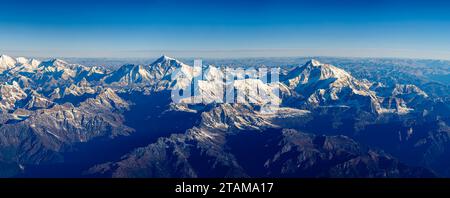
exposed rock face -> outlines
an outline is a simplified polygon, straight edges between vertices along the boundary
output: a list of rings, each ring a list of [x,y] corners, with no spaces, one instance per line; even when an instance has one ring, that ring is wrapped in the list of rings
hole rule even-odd
[[[318,136],[288,129],[282,129],[272,122],[276,117],[283,118],[287,115],[293,116],[295,111],[287,109],[276,115],[259,115],[247,107],[238,105],[233,106],[225,104],[203,113],[201,123],[184,134],[173,135],[167,138],[160,138],[157,142],[138,149],[122,157],[119,161],[102,164],[92,167],[86,174],[95,176],[114,177],[270,177],[434,177],[434,174],[425,169],[406,166],[388,154],[378,151],[366,149],[350,138],[343,136]],[[308,119],[308,112],[297,112],[297,119]]]
[[[13,110],[15,107],[15,103],[20,100],[24,99],[28,96],[27,95],[21,88],[18,83],[14,81],[12,84],[4,83],[6,84],[0,85],[0,98],[1,96],[0,105],[0,110],[4,111]]]
[[[231,83],[223,81],[225,68],[211,66],[194,67],[164,55],[151,64],[135,65],[125,65],[114,71],[101,67],[88,67],[55,59],[43,61],[21,57],[17,58],[1,55],[0,60],[0,164],[0,176],[16,176],[45,165],[65,164],[68,160],[72,163],[79,158],[69,158],[78,155],[96,153],[98,160],[83,163],[83,170],[76,170],[78,177],[84,170],[87,176],[138,177],[431,177],[435,175],[430,172],[413,166],[426,166],[441,175],[450,175],[446,156],[450,154],[449,105],[448,99],[436,97],[425,92],[418,86],[406,83],[385,84],[357,78],[340,68],[311,59],[305,64],[285,71],[280,82],[265,83],[260,79],[248,79],[236,73],[237,79]],[[169,94],[179,89],[191,90],[201,95],[182,98],[180,103],[175,103]],[[235,92],[232,104],[222,100],[226,89]],[[277,105],[265,107],[268,101]]]
[[[312,60],[301,66],[299,66],[291,70],[284,78],[284,83],[291,89],[301,95],[306,99],[301,106],[305,107],[334,106],[348,106],[370,112],[375,113],[381,113],[382,110],[375,92],[371,91],[368,83],[358,80],[345,71],[332,65],[320,63],[318,60]]]
[[[316,136],[292,130],[272,131],[265,131],[270,134],[252,131],[243,132],[229,137],[213,137],[215,141],[205,141],[204,133],[195,129],[184,135],[174,135],[169,138],[162,138],[157,142],[146,147],[140,148],[123,157],[120,161],[98,165],[90,169],[86,174],[111,177],[434,177],[434,174],[425,169],[409,167],[388,155],[381,152],[363,149],[359,144],[344,136]],[[245,146],[245,141],[250,141]]]

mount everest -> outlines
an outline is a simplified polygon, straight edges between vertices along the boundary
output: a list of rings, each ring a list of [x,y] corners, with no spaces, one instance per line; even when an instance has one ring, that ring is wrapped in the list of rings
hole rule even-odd
[[[191,66],[173,58],[163,56],[152,63],[141,65],[126,64],[115,70],[104,67],[73,64],[57,59],[41,61],[22,57],[14,58],[3,54],[0,58],[0,112],[0,166],[5,167],[0,173],[3,177],[53,177],[51,171],[60,170],[69,176],[86,177],[260,177],[264,176],[283,177],[423,177],[448,176],[450,162],[444,157],[450,153],[449,104],[445,97],[437,97],[427,93],[415,84],[385,84],[355,77],[344,69],[313,59],[301,65],[283,69],[279,82],[266,83],[258,79],[238,79],[229,85],[221,80],[224,68],[208,65],[199,68]],[[186,101],[193,99],[199,103],[174,103],[171,99],[171,91],[190,88],[202,94],[200,99],[182,98]],[[259,110],[265,101],[250,90],[256,86],[280,106],[273,113],[264,113]],[[221,100],[227,89],[242,93],[233,99],[245,102],[231,104]]]

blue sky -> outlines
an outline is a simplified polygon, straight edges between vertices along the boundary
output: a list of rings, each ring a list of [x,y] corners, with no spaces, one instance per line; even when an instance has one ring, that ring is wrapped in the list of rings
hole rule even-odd
[[[347,0],[304,0],[294,1],[272,0],[247,1],[243,0],[192,0],[188,1],[164,0],[139,1],[135,0],[97,0],[60,1],[50,0],[32,1],[20,0],[8,1],[0,0],[0,53],[28,56],[91,57],[149,57],[164,53],[174,56],[234,57],[247,56],[355,56],[433,58],[450,59],[450,3],[442,1],[369,0],[365,1]]]

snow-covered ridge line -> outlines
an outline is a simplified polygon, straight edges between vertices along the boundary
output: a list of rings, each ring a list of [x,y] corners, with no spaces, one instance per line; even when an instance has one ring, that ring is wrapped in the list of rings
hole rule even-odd
[[[131,89],[135,89],[148,92],[153,92],[169,90],[191,89],[192,84],[196,93],[200,93],[200,96],[179,98],[178,102],[196,103],[231,102],[223,96],[227,89],[234,89],[245,94],[237,94],[236,100],[259,104],[265,104],[263,96],[267,96],[270,101],[280,104],[284,102],[286,98],[292,95],[297,95],[303,98],[293,104],[284,105],[293,105],[298,108],[311,110],[320,107],[350,107],[377,114],[388,113],[399,113],[404,114],[414,110],[407,105],[410,100],[404,102],[402,97],[415,98],[419,97],[426,98],[427,94],[417,87],[410,85],[397,85],[391,95],[397,99],[395,105],[377,94],[371,87],[373,83],[357,79],[341,68],[313,59],[288,71],[286,75],[280,77],[280,82],[265,83],[259,79],[242,79],[238,78],[231,83],[224,82],[224,68],[210,65],[199,67],[191,66],[176,59],[164,55],[148,65],[139,65],[127,64],[113,71],[98,67],[88,67],[77,64],[71,64],[59,59],[53,59],[42,61],[20,57],[16,58],[5,55],[0,55],[0,74],[9,78],[9,82],[16,81],[27,94],[33,89],[46,98],[51,99],[63,98],[69,95],[81,97],[85,94],[96,94],[101,87],[113,87],[115,91],[121,92]],[[276,89],[281,94],[274,94]],[[15,109],[10,105],[7,109]],[[260,91],[248,91],[256,89]]]

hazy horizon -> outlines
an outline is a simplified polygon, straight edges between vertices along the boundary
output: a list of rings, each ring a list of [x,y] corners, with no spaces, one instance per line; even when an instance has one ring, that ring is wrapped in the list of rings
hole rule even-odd
[[[43,59],[58,58],[103,59],[143,59],[156,58],[165,55],[176,58],[194,58],[217,59],[250,58],[282,58],[305,57],[323,57],[346,58],[358,58],[403,59],[419,59],[442,60],[449,61],[450,57],[442,56],[436,56],[432,53],[427,53],[421,52],[419,56],[414,56],[409,53],[414,51],[402,50],[396,50],[384,51],[381,53],[375,49],[352,50],[346,49],[321,50],[289,49],[268,49],[266,50],[203,50],[199,51],[159,50],[135,51],[127,51],[105,52],[103,51],[98,53],[88,52],[83,53],[65,52],[34,52],[14,51],[0,50],[0,55],[6,55],[14,57],[40,58]],[[317,52],[319,51],[324,51],[324,53]]]
[[[164,1],[157,0],[145,1],[136,0],[126,1],[115,0],[109,1],[102,0],[92,1],[61,2],[53,0],[36,1],[20,1],[8,2],[0,14],[0,53],[15,56],[50,57],[98,57],[107,58],[148,57],[166,54],[177,57],[202,57],[209,58],[254,57],[321,56],[410,58],[450,60],[450,15],[446,8],[450,7],[450,2],[440,1],[387,1],[383,0],[366,2],[348,0],[290,1],[276,1],[272,0],[254,1],[221,0],[215,1],[196,0],[187,2],[174,0]]]

